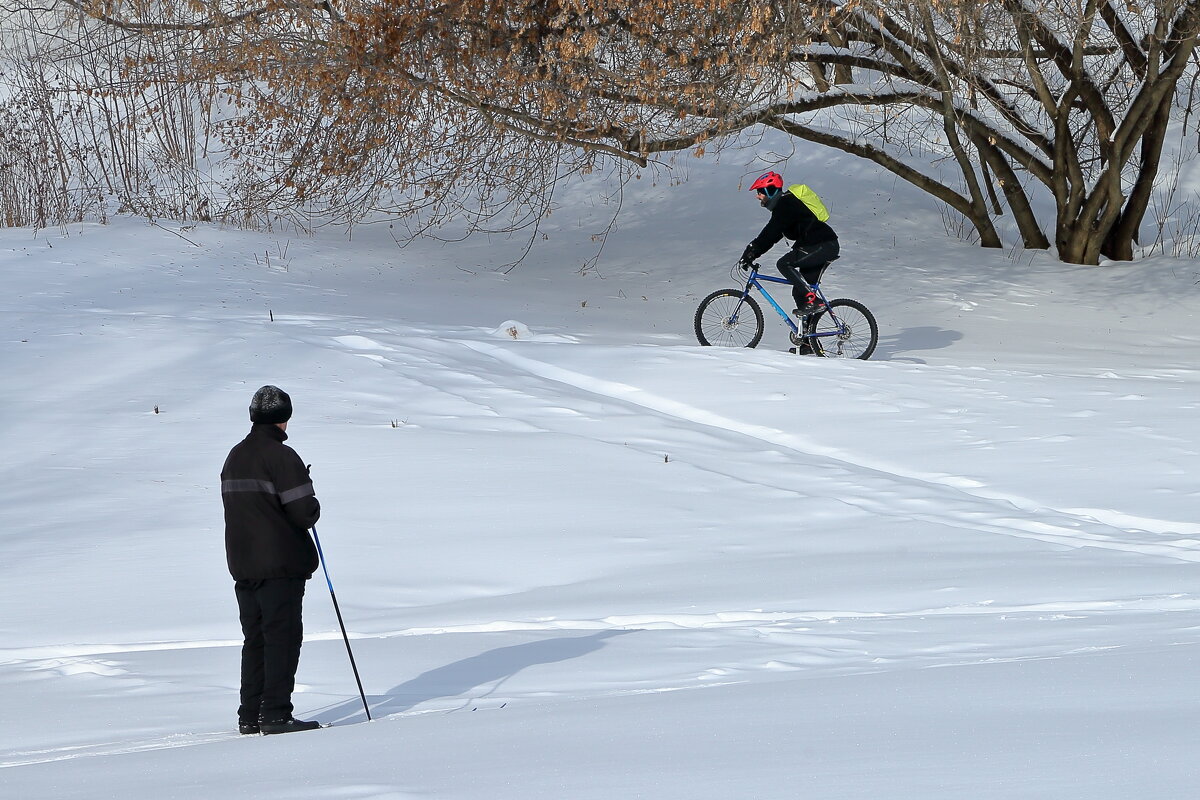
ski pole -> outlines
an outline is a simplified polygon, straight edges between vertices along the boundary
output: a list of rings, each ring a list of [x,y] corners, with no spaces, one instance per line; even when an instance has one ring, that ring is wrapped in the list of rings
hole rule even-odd
[[[372,719],[359,674],[351,648],[350,643],[327,567],[316,528],[313,526],[311,530],[330,593],[335,612],[343,637],[362,703],[368,722]]]

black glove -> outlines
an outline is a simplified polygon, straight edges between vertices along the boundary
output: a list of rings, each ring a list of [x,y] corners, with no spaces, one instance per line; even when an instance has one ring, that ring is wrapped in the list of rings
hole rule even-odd
[[[744,270],[748,270],[753,264],[756,254],[753,249],[752,245],[748,245],[744,251],[739,261],[739,266]]]

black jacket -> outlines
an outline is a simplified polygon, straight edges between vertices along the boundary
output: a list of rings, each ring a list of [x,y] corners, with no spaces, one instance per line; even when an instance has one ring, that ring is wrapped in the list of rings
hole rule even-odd
[[[316,548],[307,531],[319,519],[320,509],[307,469],[295,451],[284,444],[287,434],[274,424],[255,424],[246,438],[230,451],[221,473],[228,569],[235,580],[260,580],[274,578],[310,578],[319,565]]]
[[[814,213],[797,197],[789,191],[784,190],[770,207],[772,217],[759,234],[746,248],[746,256],[751,259],[757,258],[769,250],[784,237],[795,242],[799,246],[812,245],[828,241],[836,241],[837,237],[832,228],[827,224],[818,220]]]

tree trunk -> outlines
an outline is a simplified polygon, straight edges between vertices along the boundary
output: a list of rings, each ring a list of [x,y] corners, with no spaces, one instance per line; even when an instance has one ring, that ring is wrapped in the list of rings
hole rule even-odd
[[[1155,112],[1153,121],[1142,139],[1140,169],[1134,186],[1124,206],[1120,217],[1105,240],[1102,251],[1105,256],[1114,260],[1133,260],[1133,245],[1138,242],[1138,230],[1148,207],[1158,173],[1170,115],[1172,96],[1168,95],[1159,105]]]
[[[978,150],[985,164],[990,165],[995,173],[1009,206],[1012,211],[1025,248],[1032,249],[1049,249],[1050,242],[1041,228],[1027,195],[1011,165],[995,147],[980,137],[972,137],[973,142]]]

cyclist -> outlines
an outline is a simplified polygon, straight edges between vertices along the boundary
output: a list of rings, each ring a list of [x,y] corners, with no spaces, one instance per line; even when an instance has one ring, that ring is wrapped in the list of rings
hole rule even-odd
[[[777,267],[781,275],[791,283],[796,306],[794,313],[801,316],[819,311],[819,301],[809,284],[819,280],[822,269],[839,256],[840,250],[837,235],[827,223],[820,221],[804,202],[792,192],[783,190],[784,182],[781,175],[773,171],[768,171],[759,176],[749,188],[757,193],[760,204],[771,212],[771,218],[755,239],[746,246],[740,261],[741,266],[745,268],[785,237],[794,242],[790,251],[778,260]]]

